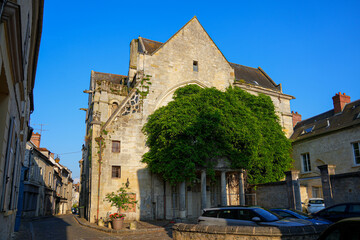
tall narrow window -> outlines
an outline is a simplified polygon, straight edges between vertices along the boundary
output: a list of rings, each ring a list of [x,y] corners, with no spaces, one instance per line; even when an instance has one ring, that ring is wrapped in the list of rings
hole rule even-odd
[[[51,184],[51,172],[49,172],[49,176],[48,183],[50,187],[52,187]]]
[[[121,167],[119,166],[112,166],[112,178],[121,178]]]
[[[113,102],[111,108],[111,114],[112,114],[117,110],[118,106],[119,105],[115,102]]]
[[[311,166],[309,153],[304,153],[306,154],[301,154],[302,159],[302,163],[303,171],[304,173],[312,171],[311,170]]]
[[[357,142],[352,144],[353,145],[354,157],[354,161],[355,165],[360,165],[360,142]]]
[[[194,72],[198,72],[198,61],[193,61],[193,70]]]
[[[120,151],[120,141],[112,141],[112,152],[117,153],[121,152]]]

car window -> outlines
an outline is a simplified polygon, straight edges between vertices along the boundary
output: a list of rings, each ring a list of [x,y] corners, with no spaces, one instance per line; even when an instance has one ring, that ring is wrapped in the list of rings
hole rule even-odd
[[[350,204],[349,207],[349,212],[352,213],[360,213],[360,204]]]
[[[256,215],[252,210],[246,209],[239,209],[238,212],[238,219],[242,220],[246,220],[251,221],[253,217],[258,217],[257,213]]]
[[[328,209],[323,211],[322,213],[325,214],[329,214],[333,215],[337,214],[341,214],[345,213],[346,207],[346,205],[340,205],[336,206],[329,208]]]
[[[219,218],[232,219],[236,219],[238,218],[237,214],[237,210],[235,209],[227,209],[225,210],[219,210]]]
[[[270,222],[272,221],[276,221],[280,219],[282,217],[276,217],[278,216],[264,209],[259,208],[255,208],[251,210],[253,211],[260,216],[260,218]]]
[[[303,212],[296,210],[291,210],[297,214],[307,218],[311,217],[309,215]]]
[[[275,211],[277,210],[273,211],[274,212],[282,217],[286,218],[287,217],[294,217],[292,215],[286,212],[282,211]]]
[[[341,238],[341,234],[339,229],[336,229],[334,230],[328,234],[325,238],[325,240],[337,240],[341,239],[340,236]]]
[[[216,219],[218,212],[218,210],[207,210],[209,211],[205,211],[202,215],[202,216],[207,217],[215,217]]]
[[[309,200],[309,204],[324,204],[324,200]]]

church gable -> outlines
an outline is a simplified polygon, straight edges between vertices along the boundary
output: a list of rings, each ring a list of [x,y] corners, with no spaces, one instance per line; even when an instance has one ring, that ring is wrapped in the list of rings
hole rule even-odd
[[[226,89],[234,80],[234,71],[226,59],[198,21],[195,16],[183,27],[168,40],[164,44],[146,39],[142,39],[142,43],[145,48],[145,60],[144,73],[152,76],[152,84],[149,96],[149,102],[152,106],[159,105],[159,100],[176,86],[185,84],[190,81],[194,81],[200,83],[205,86],[212,87],[222,90]]]
[[[150,54],[153,55],[165,48],[167,48],[169,44],[170,47],[179,46],[183,45],[186,48],[190,47],[189,43],[195,47],[202,49],[207,45],[208,45],[217,50],[218,54],[220,54],[224,59],[227,63],[227,60],[208,34],[195,16],[179,30],[170,38],[164,43],[162,43],[147,39],[145,39],[144,43]],[[178,38],[178,41],[174,40]],[[184,50],[183,48],[178,50]]]

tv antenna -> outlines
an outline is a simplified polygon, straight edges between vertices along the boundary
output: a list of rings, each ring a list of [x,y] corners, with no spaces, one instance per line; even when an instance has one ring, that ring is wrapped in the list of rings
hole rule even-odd
[[[40,134],[41,136],[43,131],[49,131],[47,129],[43,129],[43,125],[44,126],[49,124],[34,124],[32,125],[36,125],[40,126],[40,130],[39,128],[33,129],[35,130],[39,130],[40,132]]]

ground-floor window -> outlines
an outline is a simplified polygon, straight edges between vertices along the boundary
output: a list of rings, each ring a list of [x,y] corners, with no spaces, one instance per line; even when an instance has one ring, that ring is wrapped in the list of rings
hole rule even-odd
[[[112,178],[121,178],[121,167],[119,166],[112,166]]]

